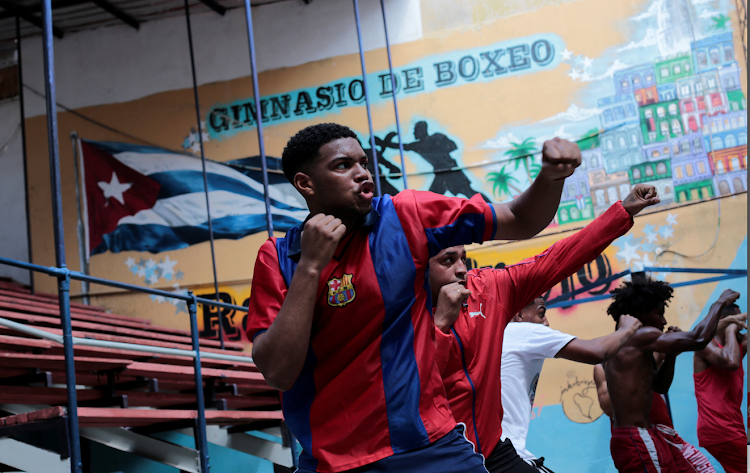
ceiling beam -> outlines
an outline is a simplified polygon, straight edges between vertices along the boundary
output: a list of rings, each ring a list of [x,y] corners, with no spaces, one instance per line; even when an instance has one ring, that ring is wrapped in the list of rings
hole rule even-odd
[[[200,0],[201,2],[210,8],[217,13],[223,16],[224,16],[225,12],[226,12],[226,8],[218,3],[217,1],[213,0]]]
[[[43,28],[42,20],[31,11],[23,6],[17,5],[12,0],[0,0],[0,8],[3,8],[14,16],[17,16],[34,25],[40,28]],[[63,31],[53,25],[52,30],[55,37],[59,38],[63,38]]]
[[[64,8],[78,5],[91,2],[88,0],[56,0],[51,3],[53,11],[59,8]],[[41,2],[29,6],[25,7],[26,11],[31,14],[41,12]],[[0,11],[0,20],[15,17],[16,15],[7,11]]]
[[[105,0],[92,0],[92,2],[98,6],[111,14],[125,23],[137,30],[139,30],[140,26],[140,22],[117,7],[109,2]]]

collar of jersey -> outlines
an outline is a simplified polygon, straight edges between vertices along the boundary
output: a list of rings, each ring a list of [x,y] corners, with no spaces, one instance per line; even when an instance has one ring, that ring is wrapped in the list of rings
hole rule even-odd
[[[297,262],[299,261],[301,249],[301,237],[300,239],[301,231],[305,224],[312,216],[310,213],[302,224],[291,229],[287,232],[286,237],[288,248],[288,257]],[[373,226],[378,220],[380,216],[378,211],[373,207],[367,215],[363,218],[357,228],[364,227],[368,233],[371,231]]]

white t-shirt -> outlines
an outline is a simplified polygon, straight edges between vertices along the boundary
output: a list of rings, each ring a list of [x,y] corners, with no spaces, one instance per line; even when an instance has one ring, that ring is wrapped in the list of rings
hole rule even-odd
[[[526,450],[526,440],[529,428],[531,411],[540,374],[545,358],[552,358],[575,337],[552,329],[541,324],[522,322],[514,322],[507,325],[504,336],[501,370],[503,416],[502,423],[502,440],[509,438],[520,457],[527,461],[538,457]]]

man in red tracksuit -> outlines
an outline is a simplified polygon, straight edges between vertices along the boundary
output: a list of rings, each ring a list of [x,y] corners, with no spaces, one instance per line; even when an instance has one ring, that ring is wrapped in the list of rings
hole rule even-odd
[[[465,252],[462,246],[446,248],[430,260],[430,280],[436,329],[436,360],[446,389],[451,410],[457,421],[465,424],[468,437],[475,445],[478,452],[485,456],[485,465],[490,472],[514,472],[535,471],[518,457],[510,442],[501,442],[503,409],[501,403],[501,361],[503,336],[506,326],[518,312],[539,296],[595,258],[616,238],[626,233],[633,226],[633,217],[644,208],[659,202],[654,186],[638,184],[623,202],[614,204],[609,210],[576,234],[558,242],[541,254],[502,269],[483,268],[466,271]]]

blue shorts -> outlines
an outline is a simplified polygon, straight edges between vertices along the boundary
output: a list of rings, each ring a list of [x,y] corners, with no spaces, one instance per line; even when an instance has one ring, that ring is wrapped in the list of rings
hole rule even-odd
[[[435,442],[419,449],[393,455],[373,463],[349,470],[350,473],[412,473],[418,471],[427,471],[431,473],[487,473],[482,455],[474,452],[474,447],[463,434],[463,425],[460,425]],[[316,473],[311,470],[300,468],[295,473]]]

